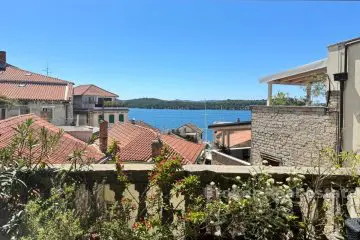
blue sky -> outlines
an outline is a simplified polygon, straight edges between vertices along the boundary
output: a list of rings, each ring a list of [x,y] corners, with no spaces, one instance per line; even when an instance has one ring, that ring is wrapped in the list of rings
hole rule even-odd
[[[103,0],[21,1],[14,0],[1,2],[1,17],[0,50],[7,50],[8,63],[36,72],[41,72],[49,64],[51,75],[80,84],[92,83],[119,94],[121,99],[144,97],[153,97],[165,99],[189,99],[193,100],[214,99],[253,99],[266,98],[267,92],[266,85],[257,83],[260,77],[326,57],[327,53],[326,46],[339,41],[360,36],[360,2],[297,2],[272,2],[260,1],[246,2],[234,0],[216,0],[192,1],[188,0],[110,1]],[[302,93],[296,88],[277,88],[273,90],[284,90],[294,95]]]

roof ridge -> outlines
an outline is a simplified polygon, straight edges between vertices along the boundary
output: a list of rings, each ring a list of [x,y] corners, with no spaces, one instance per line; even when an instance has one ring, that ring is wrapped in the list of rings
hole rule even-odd
[[[161,135],[170,136],[176,138],[180,140],[182,140],[188,143],[196,145],[205,145],[202,143],[197,143],[190,141],[187,140],[175,134],[171,133],[161,133]]]
[[[204,131],[202,129],[195,124],[190,122],[185,124],[182,126],[187,126],[193,130],[195,131],[199,130]]]
[[[161,138],[162,141],[168,146],[176,152],[182,159],[182,160],[186,160],[188,162],[192,163],[191,159],[187,158],[187,157],[182,155],[177,149],[169,144],[166,140]],[[163,136],[163,135],[167,136],[171,136],[177,138],[177,139],[185,142],[191,144],[201,147],[199,146],[205,146],[204,144],[196,143],[189,141],[186,140],[174,134],[164,134],[164,133],[160,135]],[[201,153],[201,152],[196,156],[198,157]]]
[[[118,97],[118,95],[114,93],[100,87],[94,84],[82,84],[84,85],[79,85],[74,87],[74,89],[80,87],[88,86],[87,87],[85,91],[82,91],[84,92],[80,95],[82,95],[92,87],[98,88],[99,89],[110,94],[114,95]]]
[[[104,89],[96,85],[91,84],[91,85],[104,91],[114,95],[118,96],[118,95],[114,93]]]
[[[21,68],[8,63],[5,63],[8,65],[5,67],[9,67],[7,66],[14,68],[18,69],[18,70],[33,74],[47,78],[54,80],[60,81],[64,81],[63,82],[68,84],[71,83],[69,84],[73,84],[75,83],[65,80],[55,77],[47,76],[42,74],[27,70]],[[31,82],[33,81],[28,81]]]
[[[89,90],[92,85],[93,84],[89,84],[85,91],[82,92],[84,93]]]
[[[154,130],[152,128],[139,125],[138,126],[135,122],[135,124],[129,123],[125,123],[127,124],[131,124],[131,125],[139,127],[150,131],[156,135],[157,136],[158,134],[159,133]],[[144,122],[144,123],[148,124],[145,122]]]

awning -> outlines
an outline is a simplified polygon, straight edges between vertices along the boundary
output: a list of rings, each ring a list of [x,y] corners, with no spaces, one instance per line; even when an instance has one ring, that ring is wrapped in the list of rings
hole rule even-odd
[[[322,74],[327,72],[327,58],[325,58],[314,62],[297,67],[286,71],[271,75],[265,77],[260,79],[260,83],[282,84],[303,85],[312,82],[321,81],[321,79],[314,77],[317,75]]]

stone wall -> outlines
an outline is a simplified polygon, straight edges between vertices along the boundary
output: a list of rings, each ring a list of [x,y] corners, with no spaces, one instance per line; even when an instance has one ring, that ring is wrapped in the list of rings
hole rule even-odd
[[[340,95],[340,91],[331,91],[330,93],[328,92],[327,91],[326,96],[328,100],[328,107],[331,108],[339,109]]]
[[[251,164],[261,164],[263,159],[260,155],[267,155],[279,160],[280,165],[289,166],[307,166],[312,165],[313,161],[318,159],[320,151],[325,148],[336,148],[337,140],[337,131],[338,113],[336,109],[320,107],[275,106],[251,106],[252,114],[252,139]]]
[[[48,108],[52,109],[53,113],[53,117],[49,121],[54,124],[57,125],[69,125],[73,120],[73,113],[72,102],[68,102],[48,101],[32,101],[22,105],[5,106],[3,107],[6,108],[6,118],[17,116],[20,114],[20,108],[27,109],[29,113],[33,113],[39,116],[41,116],[41,112],[43,108]],[[66,111],[68,112],[67,115],[67,120],[66,117]]]

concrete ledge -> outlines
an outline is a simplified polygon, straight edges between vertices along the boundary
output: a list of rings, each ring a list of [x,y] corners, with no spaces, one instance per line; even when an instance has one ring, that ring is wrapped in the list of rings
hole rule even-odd
[[[238,158],[232,156],[221,152],[217,150],[212,150],[212,153],[219,155],[222,160],[222,161],[219,159],[216,161],[225,165],[239,165],[248,166],[252,165],[250,163]],[[214,160],[214,155],[213,158]],[[216,158],[218,158],[217,156]]]
[[[250,109],[253,110],[278,110],[278,109],[290,111],[293,110],[307,112],[321,112],[326,110],[327,109],[326,107],[316,106],[295,106],[287,105],[281,106],[283,105],[267,106],[263,106],[257,105],[259,106],[250,106]]]
[[[207,172],[212,172],[218,174],[229,174],[248,175],[253,172],[263,171],[273,175],[288,175],[293,173],[297,173],[305,175],[315,175],[319,172],[331,172],[334,177],[344,176],[342,177],[350,177],[351,169],[349,168],[341,168],[337,169],[321,168],[320,169],[312,167],[291,167],[281,166],[277,167],[265,166],[241,166],[219,165],[202,165],[192,164],[190,165],[183,165],[184,172],[194,173]],[[116,172],[116,164],[91,164],[88,169],[80,170],[87,172]],[[155,165],[151,164],[123,164],[125,172],[144,172],[151,171]],[[50,168],[59,169],[69,169],[71,165],[69,164],[55,164]],[[360,169],[356,170],[356,174],[360,175]]]
[[[338,112],[334,110],[334,108],[323,107],[317,106],[251,106],[250,108],[253,112],[257,112],[282,113],[303,113],[318,114],[325,115],[331,113],[336,113]]]

